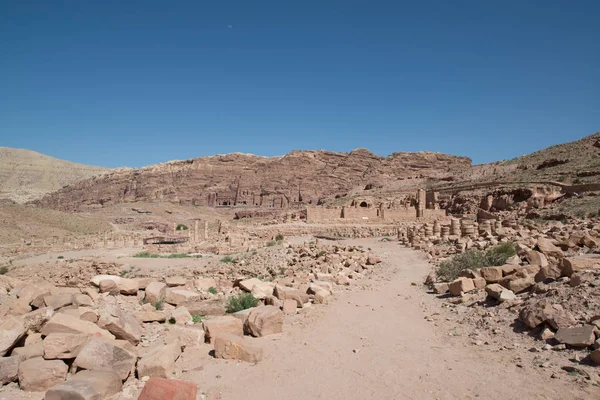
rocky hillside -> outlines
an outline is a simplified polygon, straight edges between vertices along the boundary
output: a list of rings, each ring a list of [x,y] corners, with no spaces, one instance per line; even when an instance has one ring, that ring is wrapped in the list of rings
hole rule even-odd
[[[325,151],[294,151],[284,156],[270,158],[238,153],[197,158],[184,161],[174,161],[142,168],[117,170],[72,184],[46,196],[36,203],[44,207],[62,210],[74,210],[86,205],[99,205],[141,201],[164,201],[185,204],[217,206],[222,205],[260,205],[270,207],[285,207],[300,203],[305,204],[315,204],[327,196],[341,196],[356,188],[376,187],[390,181],[419,178],[433,178],[445,176],[452,172],[471,168],[470,158],[428,152],[410,153],[395,153],[387,157],[378,156],[365,149],[358,149],[348,153],[340,153]]]
[[[0,147],[0,199],[8,199],[20,203],[38,199],[50,192],[57,190],[66,185],[104,172],[109,169],[68,162],[28,150]]]

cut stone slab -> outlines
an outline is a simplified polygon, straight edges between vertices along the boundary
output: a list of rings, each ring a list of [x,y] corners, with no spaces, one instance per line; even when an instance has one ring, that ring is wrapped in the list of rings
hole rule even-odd
[[[537,239],[537,243],[536,245],[540,252],[541,252],[548,256],[558,258],[563,258],[564,254],[562,250],[551,242],[550,239],[540,237]]]
[[[0,357],[0,386],[16,381],[18,376],[18,372],[19,366],[21,362],[25,361],[25,357],[21,355],[13,355],[9,357]]]
[[[170,304],[177,306],[185,302],[190,302],[196,300],[200,300],[201,296],[199,293],[192,291],[184,289],[177,289],[167,288],[166,290],[165,301]]]
[[[152,349],[138,361],[137,368],[138,376],[141,377],[147,376],[151,377],[167,378],[172,376],[174,364],[181,354],[180,342],[175,342],[164,345],[160,345],[153,349]]]
[[[123,310],[115,303],[108,303],[108,302],[101,305],[99,312],[99,319],[97,323],[100,327],[107,330],[115,336],[118,339],[126,340],[135,346],[140,342],[143,331],[143,327],[140,322],[136,319],[134,315],[127,311]]]
[[[259,361],[263,358],[263,352],[262,348],[250,339],[247,339],[236,335],[226,334],[219,334],[215,339],[214,345],[215,349],[215,358],[232,359],[255,363]]]
[[[575,347],[586,347],[593,344],[595,339],[594,331],[595,327],[592,325],[584,325],[583,327],[565,328],[561,328],[556,332],[555,339],[560,343],[566,344]]]
[[[159,378],[151,378],[146,383],[138,399],[139,400],[196,400],[197,394],[197,385],[191,382]]]
[[[205,333],[203,329],[198,325],[190,326],[183,327],[175,325],[167,325],[167,333],[165,341],[167,343],[176,342],[177,340],[180,344],[183,349],[191,348],[197,348],[204,344],[205,338]]]
[[[95,335],[96,334],[107,339],[115,339],[114,335],[107,331],[88,321],[84,321],[78,318],[62,313],[56,313],[46,324],[42,329],[42,333],[45,337],[53,333],[74,333]]]
[[[237,318],[230,316],[223,316],[210,319],[203,321],[203,326],[206,333],[206,341],[212,343],[215,336],[219,335],[224,333],[231,334],[238,336],[243,336],[243,324],[241,320]]]
[[[576,257],[570,257],[562,259],[562,274],[569,277],[576,272],[584,270],[595,270],[600,269],[600,257],[594,257],[578,256]]]
[[[186,301],[180,304],[180,306],[186,307],[191,315],[216,316],[221,316],[225,315],[226,311],[225,305],[223,301],[218,299],[212,300],[206,300],[196,299],[198,300]]]
[[[460,278],[449,284],[449,289],[450,293],[454,296],[458,296],[462,293],[466,293],[475,289],[475,286],[473,280],[469,278]]]
[[[106,399],[118,393],[122,390],[122,383],[119,375],[111,371],[81,371],[65,382],[59,383],[47,391],[43,400],[101,400]]]
[[[540,252],[533,250],[529,250],[526,257],[528,259],[529,263],[533,265],[537,265],[543,268],[549,265],[548,259],[547,259],[546,255]]]
[[[113,344],[100,338],[92,338],[81,350],[74,362],[74,365],[79,368],[92,371],[113,371],[124,381],[134,369],[137,358],[135,354]]]
[[[44,359],[70,359],[75,358],[90,339],[90,335],[86,334],[58,333],[52,333],[43,339]]]
[[[0,323],[0,356],[5,356],[8,352],[25,334],[27,330],[25,325],[22,319],[12,316],[5,316]]]
[[[498,300],[501,302],[503,301],[512,300],[516,299],[516,296],[513,291],[509,290],[498,284],[494,283],[486,286],[485,290],[489,296]]]
[[[43,307],[45,308],[40,308],[27,314],[22,317],[25,327],[27,331],[32,332],[40,333],[44,325],[52,318],[55,313],[53,308],[49,307]]]
[[[171,317],[177,325],[184,325],[189,324],[193,322],[192,316],[186,307],[182,306],[179,306],[172,312]]]
[[[145,296],[144,300],[148,303],[155,305],[157,302],[165,299],[167,285],[161,282],[152,282],[146,287],[145,292]]]
[[[67,375],[68,367],[62,360],[45,360],[42,358],[32,358],[22,362],[19,366],[18,377],[20,388],[25,391],[32,392],[43,392],[64,381]]]
[[[239,287],[247,292],[251,292],[254,286],[257,285],[261,285],[264,283],[259,279],[255,278],[251,278],[249,279],[243,280],[239,282]]]
[[[162,311],[140,311],[142,312],[137,312],[134,314],[137,319],[141,322],[161,322],[161,323],[166,321],[166,317],[164,312]]]
[[[85,294],[80,293],[78,294],[74,294],[73,297],[73,304],[79,307],[92,307],[94,306],[94,302],[91,297]]]
[[[297,304],[295,300],[289,299],[287,299],[283,301],[283,308],[282,310],[284,314],[288,315],[292,315],[297,313]]]
[[[434,283],[432,287],[433,292],[437,294],[444,294],[448,292],[449,290],[449,284],[444,282],[442,283]]]
[[[185,286],[188,280],[184,277],[178,276],[173,276],[171,277],[167,277],[165,280],[167,286],[170,287]]]
[[[260,306],[251,311],[244,326],[246,332],[253,336],[258,337],[266,336],[272,334],[281,333],[283,325],[283,312],[276,307],[272,306]]]
[[[502,267],[484,267],[479,269],[479,271],[482,277],[489,283],[495,283],[501,280],[503,276],[503,271]]]
[[[38,357],[43,357],[44,352],[43,349],[43,343],[39,341],[39,343],[28,345],[21,347],[14,348],[11,353],[13,355],[19,355],[24,357],[24,359],[28,359]]]
[[[280,300],[291,299],[296,300],[299,308],[303,308],[304,304],[309,302],[310,300],[309,296],[305,293],[302,293],[300,290],[279,285],[276,285],[274,290],[272,294]]]
[[[69,293],[60,293],[62,294],[49,295],[44,297],[44,301],[47,307],[51,307],[56,310],[67,306],[71,305],[73,301],[73,295]]]

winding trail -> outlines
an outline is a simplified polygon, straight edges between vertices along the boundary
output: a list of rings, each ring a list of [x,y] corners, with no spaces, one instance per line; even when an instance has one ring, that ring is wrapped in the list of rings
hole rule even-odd
[[[256,365],[224,360],[210,360],[207,354],[194,361],[202,366],[184,373],[181,378],[197,382],[206,399],[242,399],[249,400],[288,399],[515,399],[581,399],[598,398],[598,388],[578,386],[571,381],[550,379],[548,374],[533,368],[520,368],[501,352],[494,352],[484,346],[469,346],[463,337],[454,337],[448,333],[458,321],[439,324],[429,322],[424,318],[435,309],[443,315],[441,302],[410,283],[421,282],[429,270],[429,265],[420,253],[404,248],[393,242],[380,242],[374,239],[360,239],[344,242],[369,247],[384,260],[376,273],[362,281],[359,287],[337,293],[329,305],[312,307],[297,316],[287,317],[283,334],[257,339],[265,349],[265,359]]]

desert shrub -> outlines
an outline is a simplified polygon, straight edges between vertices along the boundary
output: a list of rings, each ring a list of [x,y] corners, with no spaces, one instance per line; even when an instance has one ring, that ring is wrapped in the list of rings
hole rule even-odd
[[[254,297],[251,293],[240,293],[240,294],[230,297],[227,302],[226,309],[227,313],[234,313],[240,311],[257,306],[260,301]]]
[[[502,243],[489,249],[485,253],[486,261],[488,266],[500,266],[505,264],[508,259],[516,254],[516,249],[512,243]]]
[[[276,241],[280,241],[284,240],[284,235],[280,233],[276,235],[275,239]]]
[[[508,259],[517,253],[513,245],[509,243],[503,243],[485,251],[473,249],[469,250],[464,253],[456,255],[447,260],[441,262],[438,267],[436,272],[438,277],[446,281],[452,281],[459,277],[460,273],[466,269],[470,269],[474,270],[478,268],[490,266],[499,266],[505,264]]]
[[[173,253],[175,254],[170,254],[165,258],[171,258],[169,259],[178,258],[190,258],[191,256],[185,253]]]
[[[57,259],[62,259],[60,260],[64,259],[64,256],[60,255],[62,256],[58,256]]]
[[[201,323],[204,316],[200,315],[192,315],[192,320],[194,324],[196,324]]]
[[[161,299],[156,302],[155,305],[154,304],[156,310],[158,311],[163,309],[165,301]]]
[[[317,257],[321,257],[326,255],[327,254],[325,250],[321,250],[317,255]]]
[[[266,246],[269,247],[275,246],[278,243],[275,241],[271,241],[267,243]]]
[[[141,252],[134,255],[133,257],[138,258],[158,258],[161,256],[157,254],[153,254],[146,251],[147,252]]]
[[[230,256],[226,256],[221,259],[221,262],[228,263],[234,263],[235,261],[236,260],[232,257]]]
[[[218,291],[215,287],[209,287],[208,290],[208,292],[214,295],[215,295],[219,292]]]
[[[3,275],[7,273],[8,272],[8,268],[7,266],[4,266],[0,267],[0,275]]]
[[[187,230],[188,230],[188,227],[186,225],[182,224],[178,224],[176,228],[176,231]]]

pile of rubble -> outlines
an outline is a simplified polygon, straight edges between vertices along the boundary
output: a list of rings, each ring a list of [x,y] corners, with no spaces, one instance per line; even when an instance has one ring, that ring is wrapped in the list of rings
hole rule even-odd
[[[457,280],[449,282],[439,282],[434,272],[427,277],[426,284],[437,294],[455,304],[464,304],[484,308],[489,315],[495,308],[497,313],[506,312],[522,328],[544,343],[540,350],[587,349],[591,351],[584,359],[600,365],[600,254],[596,254],[600,246],[600,224],[593,221],[582,221],[576,224],[565,225],[558,223],[545,227],[499,227],[492,231],[484,230],[480,233],[476,230],[444,241],[435,235],[412,240],[413,246],[427,251],[430,258],[439,261],[442,256],[458,253],[471,248],[485,249],[501,242],[508,242],[513,244],[517,252],[515,256],[508,259],[505,265],[463,270]]]
[[[162,279],[149,277],[129,278],[108,274],[93,276],[87,286],[60,287],[46,281],[28,282],[4,275],[0,277],[0,382],[4,385],[17,381],[22,391],[46,392],[46,399],[104,399],[124,390],[138,391],[147,380],[172,378],[177,371],[177,361],[183,353],[204,352],[203,346],[212,346],[216,358],[258,362],[263,358],[262,348],[253,338],[282,332],[285,314],[293,314],[314,304],[325,303],[332,294],[336,285],[347,285],[381,261],[357,247],[313,245],[286,247],[288,268],[282,276],[266,282],[252,275],[229,280],[222,278],[173,276]],[[227,314],[227,299],[249,292],[259,301],[258,306]],[[239,271],[239,266],[225,264],[221,267]],[[163,387],[165,382],[151,383]]]

